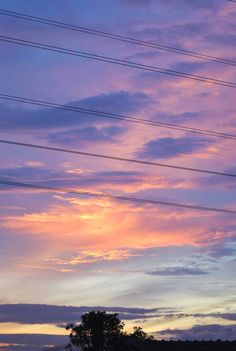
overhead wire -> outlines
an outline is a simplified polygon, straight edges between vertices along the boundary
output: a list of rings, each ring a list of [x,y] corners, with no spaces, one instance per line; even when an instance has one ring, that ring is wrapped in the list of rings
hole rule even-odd
[[[210,170],[180,166],[162,163],[148,161],[128,158],[111,155],[96,153],[87,152],[76,150],[69,149],[65,148],[54,147],[41,145],[10,140],[0,139],[1,144],[13,145],[17,146],[24,147],[39,149],[50,151],[61,152],[79,155],[99,158],[108,159],[133,163],[138,164],[144,164],[146,165],[162,167],[187,171],[196,172],[214,175],[233,177],[236,178],[236,174],[225,172],[221,172]]]
[[[85,33],[91,35],[102,37],[123,42],[137,45],[153,49],[156,49],[197,58],[200,59],[219,63],[234,66],[236,66],[236,61],[229,59],[221,58],[206,54],[193,51],[171,46],[165,45],[161,43],[151,42],[116,34],[110,32],[106,32],[94,29],[81,26],[74,25],[41,17],[29,15],[24,13],[17,12],[4,9],[0,9],[0,14],[12,17],[35,22],[37,23],[44,24],[64,29]]]
[[[132,202],[145,204],[166,206],[183,208],[196,210],[213,212],[229,214],[236,214],[236,210],[225,209],[221,208],[209,207],[195,205],[173,202],[169,202],[158,200],[147,199],[117,195],[110,194],[78,190],[71,189],[58,187],[55,187],[43,185],[21,182],[2,180],[0,178],[0,184],[8,186],[27,188],[56,192],[66,193],[75,195],[88,196],[100,198],[104,198],[114,200]]]
[[[126,60],[119,59],[101,55],[86,52],[77,50],[67,49],[62,47],[50,45],[33,41],[24,40],[19,38],[12,37],[6,36],[0,36],[0,41],[8,43],[40,49],[53,52],[75,56],[98,61],[137,69],[142,70],[149,72],[165,74],[167,75],[184,78],[196,81],[218,85],[232,88],[236,88],[236,83],[214,78],[202,76],[174,70],[144,64]]]
[[[184,126],[183,125],[167,123],[163,122],[155,121],[133,116],[128,116],[102,111],[95,110],[76,106],[68,105],[64,105],[50,102],[42,100],[33,99],[22,97],[6,94],[0,93],[0,99],[10,101],[18,102],[32,105],[41,106],[49,108],[63,110],[84,114],[88,116],[94,116],[104,118],[127,121],[133,123],[144,125],[164,128],[176,130],[213,137],[228,139],[232,140],[236,140],[236,135],[232,134],[213,131]]]

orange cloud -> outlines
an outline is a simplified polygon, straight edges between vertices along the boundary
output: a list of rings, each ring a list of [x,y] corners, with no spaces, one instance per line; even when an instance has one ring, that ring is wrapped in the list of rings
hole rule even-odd
[[[172,209],[153,206],[137,206],[127,203],[121,203],[105,199],[92,199],[64,198],[65,204],[58,206],[49,207],[45,212],[37,212],[26,214],[22,216],[14,216],[5,217],[1,226],[16,229],[21,232],[37,235],[44,235],[44,238],[48,241],[47,258],[54,257],[67,250],[71,250],[81,252],[81,256],[63,260],[59,262],[60,264],[67,263],[71,265],[84,262],[89,262],[102,259],[109,260],[125,259],[130,256],[129,249],[153,247],[171,245],[198,245],[201,238],[207,236],[207,229],[209,221],[209,217],[214,218],[213,214],[198,212]],[[201,221],[201,229],[198,228]]]
[[[59,265],[69,265],[71,266],[76,265],[80,263],[91,263],[99,261],[107,261],[122,260],[127,259],[133,256],[138,256],[138,255],[131,252],[130,250],[126,249],[113,249],[109,250],[81,250],[78,254],[78,255],[73,257],[55,258],[50,258],[46,259],[46,261],[58,264]]]
[[[9,323],[0,323],[1,331],[2,334],[45,334],[49,335],[53,334],[60,335],[65,335],[66,333],[64,329],[51,324],[23,324],[11,322],[7,322]]]

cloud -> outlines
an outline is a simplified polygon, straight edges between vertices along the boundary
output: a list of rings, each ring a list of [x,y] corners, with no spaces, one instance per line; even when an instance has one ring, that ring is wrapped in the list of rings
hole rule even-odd
[[[220,177],[216,175],[214,176],[210,176],[206,178],[200,178],[200,177],[196,179],[196,184],[197,184],[203,187],[221,187],[225,189],[230,190],[236,189],[236,178],[234,177],[224,177]],[[225,173],[236,174],[236,169],[235,167],[231,167],[224,170]]]
[[[72,276],[74,272],[85,271],[90,274],[99,267],[107,269],[111,264],[116,265],[126,262],[130,263],[132,257],[143,254],[134,250],[172,245],[192,245],[211,257],[226,256],[232,252],[232,245],[223,244],[235,235],[235,230],[230,222],[224,223],[224,218],[207,213],[188,211],[181,209],[129,203],[110,200],[49,193],[33,197],[32,194],[36,194],[36,190],[32,189],[33,193],[20,189],[24,195],[21,199],[24,208],[19,211],[2,211],[1,224],[2,232],[6,230],[10,239],[14,241],[15,252],[10,251],[15,259],[10,261],[8,265],[13,266],[22,272],[32,272],[37,269],[38,275],[47,274],[51,275],[55,272],[69,272],[62,275]],[[93,172],[79,169],[69,168],[65,171],[54,173],[42,167],[15,167],[2,169],[2,176],[9,180],[16,179],[23,182],[27,181],[36,184],[106,192],[120,191],[133,192],[144,189],[162,189],[171,185],[171,180],[148,176],[142,173],[125,171],[103,172]],[[174,262],[158,267],[154,261],[151,267],[142,267],[141,274],[147,271],[150,276],[203,276],[213,267],[194,265],[190,262]],[[32,250],[28,250],[25,259],[16,252],[23,242],[28,247],[32,246]],[[5,270],[5,261],[9,262],[9,253],[3,255],[3,264]],[[10,188],[11,193],[15,196],[16,188]],[[7,246],[12,251],[8,238]],[[6,247],[5,238],[1,246]],[[6,186],[1,188],[6,190]]]
[[[164,268],[161,268],[146,272],[146,274],[150,275],[159,276],[172,276],[170,277],[179,276],[188,276],[205,275],[209,273],[208,271],[201,269],[197,268],[185,267],[168,267]]]
[[[146,106],[152,101],[149,95],[142,92],[131,92],[121,90],[123,91],[112,92],[108,94],[103,94],[95,96],[90,97],[76,102],[68,102],[69,105],[73,103],[75,106],[79,106],[87,108],[95,108],[98,110],[114,113],[121,113],[119,114],[136,112]]]
[[[74,266],[80,264],[88,263],[92,263],[106,261],[114,261],[125,260],[129,258],[139,256],[139,255],[131,250],[125,249],[102,250],[98,250],[94,249],[95,250],[81,250],[76,253],[72,255],[68,255],[63,257],[48,258],[47,261],[60,266]]]
[[[68,146],[73,146],[77,147],[79,146],[83,146],[99,143],[109,143],[116,140],[116,137],[122,134],[125,130],[124,128],[113,126],[103,128],[91,127],[93,126],[79,129],[74,129],[58,132],[53,133],[49,133],[44,139],[48,141],[53,143],[60,144]]]
[[[195,37],[199,38],[199,36],[204,37],[207,32],[211,31],[213,26],[211,23],[207,22],[199,21],[201,22],[195,22],[181,23],[170,26],[170,33],[167,35],[173,35],[177,37],[177,36],[183,40],[184,37],[188,37],[188,39],[191,35],[191,38]]]
[[[34,235],[39,236],[47,242],[47,253],[45,258],[64,257],[69,253],[91,250],[95,249],[105,253],[109,250],[128,249],[133,253],[133,249],[173,245],[196,244],[196,237],[199,241],[199,231],[195,223],[198,219],[199,214],[194,215],[186,211],[174,210],[170,211],[166,208],[157,208],[152,206],[136,205],[120,202],[119,203],[104,199],[70,198],[57,195],[58,202],[43,208],[43,210],[31,210],[22,214],[10,215],[3,217],[1,221],[1,228],[16,230],[19,236],[28,234],[30,237]],[[48,266],[52,266],[53,262],[42,261],[42,258],[35,258],[34,264]],[[206,222],[208,217],[200,217],[202,222]],[[183,234],[183,224],[186,228]],[[55,264],[57,269],[59,268],[56,262]],[[84,254],[81,258],[85,259]],[[73,258],[77,256],[72,254]],[[92,256],[86,258],[92,259]],[[154,220],[158,217],[158,221]]]
[[[196,318],[203,317],[201,318],[214,317],[232,321],[236,320],[236,313],[209,313],[205,314],[201,313],[191,314],[176,312],[175,313],[169,308],[149,308],[106,306],[64,306],[40,304],[0,304],[0,323],[38,324],[53,324],[64,327],[65,324],[73,322],[79,321],[82,315],[91,311],[98,310],[104,310],[109,313],[118,313],[119,317],[124,320],[136,320],[140,318],[149,319],[157,318],[158,317],[163,318],[176,317],[181,318],[194,317]],[[17,339],[12,342],[19,342]],[[205,325],[206,329],[207,325]]]
[[[195,112],[189,111],[184,111],[184,112],[176,114],[172,113],[167,113],[161,112],[163,113],[158,113],[154,118],[154,120],[158,121],[171,123],[174,124],[180,124],[185,123],[190,121],[193,122],[199,121],[200,119],[205,118],[205,112],[203,111],[193,111]]]
[[[235,340],[236,336],[236,325],[227,325],[212,324],[208,325],[196,325],[191,328],[187,329],[166,329],[161,331],[155,334],[158,336],[168,335],[170,339],[179,340],[219,340],[217,339],[226,340]]]
[[[116,307],[94,306],[81,306],[77,307],[71,306],[42,305],[38,304],[2,304],[0,307],[0,323],[7,323],[12,322],[24,324],[61,324],[74,322],[79,321],[82,315],[91,311],[98,310],[105,310],[112,313],[118,313],[121,319],[132,319],[134,320],[141,317],[147,318],[151,318],[153,315],[153,313],[158,313],[159,309],[155,308],[136,308]]]
[[[1,350],[6,351],[20,351],[18,350],[25,351],[42,351],[42,349],[55,351],[64,350],[62,346],[68,344],[68,340],[69,340],[67,336],[59,335],[35,334],[0,334],[0,340]],[[49,349],[49,344],[51,347]]]
[[[82,199],[76,198],[68,200],[72,203],[69,207],[67,202],[65,206],[59,205],[50,207],[42,212],[36,211],[19,216],[9,216],[2,219],[1,225],[10,228],[18,230],[19,236],[21,231],[30,235],[35,234],[47,234],[48,238],[58,237],[57,244],[53,243],[53,251],[58,250],[62,252],[66,250],[93,250],[96,246],[96,249],[116,249],[120,247],[146,247],[154,244],[169,243],[173,235],[179,237],[178,239],[182,243],[190,239],[187,239],[177,233],[170,232],[166,234],[162,223],[156,223],[150,220],[157,214],[155,209],[150,209],[146,213],[146,207],[139,207],[124,203],[115,204],[111,201],[98,199]],[[157,238],[157,229],[159,234]],[[168,222],[167,218],[164,222]],[[145,226],[142,225],[146,222]]]
[[[11,104],[0,104],[0,126],[1,132],[10,130],[14,131],[25,130],[32,130],[37,131],[42,130],[63,128],[71,126],[82,125],[87,125],[94,122],[99,123],[104,122],[104,117],[96,117],[91,114],[85,114],[58,109],[44,108],[36,110],[34,109],[26,109],[21,105],[9,103]],[[102,111],[109,113],[124,114],[135,113],[149,104],[151,100],[149,96],[141,92],[135,92],[119,91],[107,94],[103,94],[76,101],[68,102],[65,106],[67,105]]]
[[[182,179],[174,179],[167,177],[155,175],[151,175],[137,171],[113,171],[95,172],[79,169],[70,168],[64,171],[64,170],[54,172],[46,168],[33,166],[33,167],[16,165],[12,167],[4,168],[0,168],[2,180],[16,180],[23,181],[46,186],[52,186],[74,188],[80,188],[90,190],[94,189],[106,191],[113,189],[118,189],[123,192],[132,193],[146,189],[162,189],[172,187],[176,188],[189,187],[190,185]],[[16,187],[12,186],[7,187],[0,184],[0,188],[8,191]]]
[[[173,138],[171,137],[163,137],[165,138],[160,138],[148,141],[137,153],[138,157],[150,159],[163,158],[170,158],[186,154],[190,154],[194,152],[206,148],[212,142],[206,138],[188,137]]]
[[[213,316],[217,317],[222,318],[227,320],[236,321],[236,313],[220,313],[216,314]]]
[[[133,36],[138,36],[147,41],[156,43],[155,42],[174,47],[202,53],[206,50],[200,48],[202,42],[208,43],[208,51],[209,49],[209,43],[217,43],[218,37],[225,36],[229,33],[230,28],[225,28],[225,25],[216,27],[211,21],[202,21],[202,16],[196,17],[193,22],[192,18],[177,22],[169,21],[171,22],[165,21],[165,24],[155,23],[155,22],[142,25],[138,32],[134,33]],[[193,6],[198,2],[187,2],[183,0],[185,11],[190,8],[186,6]],[[153,52],[157,54],[157,59],[160,54],[164,53],[160,50],[151,50],[147,52]],[[184,56],[178,55],[173,55],[174,61],[175,63],[178,58],[182,60]],[[207,4],[207,9],[211,10],[208,2],[203,4]],[[232,36],[233,38],[234,28],[231,28]],[[177,3],[173,0],[172,8]],[[171,57],[168,53],[167,63]],[[168,2],[164,0],[166,5]],[[199,59],[196,63],[200,63]],[[180,1],[178,1],[178,7]],[[174,69],[174,63],[172,68]]]
[[[25,205],[32,194],[36,194],[37,190],[33,189],[25,193],[25,189],[18,189],[17,193],[21,190],[27,200],[24,204],[25,210],[20,212],[2,213],[1,226],[5,230],[16,231],[19,236],[25,235],[41,237],[48,243],[47,258],[54,258],[63,259],[69,252],[68,261],[86,261],[100,260],[99,256],[104,255],[108,262],[107,250],[122,249],[116,252],[116,256],[122,256],[125,260],[125,250],[172,245],[196,245],[202,247],[206,247],[210,250],[209,245],[222,244],[235,234],[231,231],[223,230],[225,226],[221,217],[208,213],[179,209],[140,204],[135,204],[104,199],[99,199],[77,196],[57,194],[49,194],[43,201],[39,195],[36,202],[28,207]],[[13,167],[2,169],[2,177],[8,180],[18,179],[18,181],[57,187],[64,187],[78,190],[110,192],[117,191],[132,193],[146,189],[165,189],[171,186],[178,188],[185,185],[180,179],[176,182],[171,179],[147,175],[140,172],[131,171],[95,172],[71,168],[55,173],[40,167]],[[17,188],[2,186],[1,189],[15,194]],[[47,267],[46,263],[38,259],[34,265]],[[86,254],[86,250],[94,250],[96,248],[97,252]],[[173,265],[178,267],[179,263]]]
[[[223,257],[232,257],[236,256],[236,227],[232,225],[232,229],[228,228],[228,237],[230,234],[230,240],[225,242],[222,242],[222,240],[215,244],[213,242],[212,246],[211,243],[207,249],[206,247],[206,250],[208,254],[209,255],[216,258]],[[227,232],[227,230],[225,227],[225,232]]]
[[[52,175],[49,170],[40,166],[25,166],[17,165],[17,164],[10,167],[5,167],[0,168],[1,176],[2,180],[3,178],[8,180],[16,178],[21,180],[24,179],[29,179],[35,181],[42,179],[48,178]]]

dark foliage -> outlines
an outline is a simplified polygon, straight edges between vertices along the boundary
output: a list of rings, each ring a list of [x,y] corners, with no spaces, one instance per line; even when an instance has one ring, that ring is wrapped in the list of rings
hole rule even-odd
[[[83,351],[136,351],[140,350],[140,346],[148,340],[153,340],[139,327],[134,327],[133,332],[128,334],[123,331],[124,323],[119,320],[116,314],[109,314],[104,311],[93,311],[82,315],[80,324],[69,324],[66,329],[70,331],[70,342],[66,349],[68,351],[80,350]]]
[[[123,334],[123,328],[124,324],[117,318],[117,314],[108,314],[105,312],[98,311],[98,312],[93,311],[83,315],[81,318],[82,319],[81,324],[77,325],[72,324],[66,327],[69,330],[71,330],[70,336],[70,343],[67,347],[67,350],[99,351],[116,351],[117,347],[116,345],[120,343],[121,338]]]
[[[161,341],[153,340],[153,341],[148,340],[140,351],[196,351],[235,351],[236,349],[236,341],[222,341],[220,340],[214,341]]]

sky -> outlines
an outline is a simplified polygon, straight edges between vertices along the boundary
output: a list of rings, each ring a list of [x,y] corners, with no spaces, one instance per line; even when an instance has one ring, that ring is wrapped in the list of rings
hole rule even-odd
[[[129,331],[136,324],[159,339],[236,339],[236,301],[235,297],[236,243],[236,215],[146,203],[142,203],[44,190],[23,188],[0,184],[0,351],[38,351],[67,344],[68,339],[65,327],[67,323],[79,321],[81,315],[95,309],[118,313]],[[0,93],[149,120],[236,135],[235,108],[235,88],[77,57],[0,41]],[[0,139],[101,154],[219,172],[236,174],[235,140],[113,119],[70,111],[0,99]],[[90,192],[232,210],[236,210],[236,179],[232,177],[188,171],[25,147],[0,143],[0,180],[25,183]],[[236,3],[224,0],[89,0],[85,1],[65,0],[50,1],[42,0],[0,0],[0,8],[182,49],[236,61]],[[0,14],[1,35],[94,54],[236,83],[235,66],[128,43],[6,16]]]

